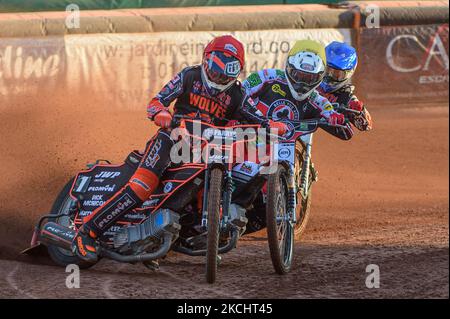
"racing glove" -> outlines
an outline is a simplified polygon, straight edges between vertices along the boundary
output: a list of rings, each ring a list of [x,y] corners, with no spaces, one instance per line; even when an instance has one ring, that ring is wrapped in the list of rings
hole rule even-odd
[[[167,110],[161,102],[156,98],[155,98],[151,100],[147,107],[147,115],[150,120],[154,120],[155,116],[159,113],[163,111],[167,111]]]
[[[154,121],[156,125],[160,127],[165,129],[171,127],[172,117],[171,113],[165,110],[163,110],[154,116]]]
[[[370,114],[365,107],[364,107],[360,115],[355,116],[353,119],[351,119],[352,122],[358,130],[363,131],[369,131],[373,128],[372,119]]]
[[[353,110],[360,112],[360,114],[351,114],[350,113],[349,118],[352,124],[361,131],[368,131],[372,129],[372,120],[370,115],[366,108],[364,106],[363,102],[362,102],[358,100],[353,100],[349,102],[348,107]]]
[[[333,126],[340,125],[344,125],[345,123],[345,116],[342,114],[336,112],[332,112],[328,117],[328,124]]]
[[[287,133],[288,129],[288,127],[285,123],[273,121],[271,119],[269,122],[269,129],[272,129],[277,130],[277,134],[280,136],[282,136]]]
[[[349,108],[356,111],[361,112],[363,110],[364,106],[362,102],[358,100],[352,100],[348,105]]]

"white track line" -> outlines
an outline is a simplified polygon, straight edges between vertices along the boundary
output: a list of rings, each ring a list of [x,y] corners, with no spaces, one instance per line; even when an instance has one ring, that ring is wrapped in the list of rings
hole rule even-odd
[[[215,294],[218,294],[226,298],[235,299],[244,299],[240,296],[234,295],[230,295],[217,290],[217,289],[211,287],[211,288],[206,285],[199,284],[193,281],[184,279],[185,278],[180,277],[169,272],[164,271],[160,269],[158,272],[163,274],[175,280],[182,282],[186,284],[189,284],[202,290],[209,291]]]
[[[182,283],[193,286],[202,290],[211,292],[225,298],[236,299],[242,299],[242,297],[240,296],[227,294],[212,287],[211,288],[206,285],[199,284],[176,275],[165,271],[160,268],[159,270],[155,271],[155,273],[159,273],[176,281],[182,282]],[[111,292],[111,285],[114,278],[110,278],[103,282],[102,286],[102,290],[105,295],[110,299],[121,299],[117,296]],[[128,265],[126,264],[120,264],[119,268],[111,275],[117,274],[122,270]],[[151,280],[151,277],[145,277],[150,280]]]
[[[18,287],[14,278],[16,274],[20,267],[20,264],[19,264],[8,274],[6,279],[8,283],[12,288],[16,290],[23,295],[27,296],[29,298],[34,299],[38,299],[38,298],[31,294],[23,290]]]
[[[111,291],[111,284],[113,280],[114,279],[110,278],[103,282],[102,287],[102,291],[104,292],[108,299],[119,299],[120,297],[115,296]],[[125,266],[125,264],[120,264],[120,265],[116,271],[114,272],[115,274],[120,272]]]

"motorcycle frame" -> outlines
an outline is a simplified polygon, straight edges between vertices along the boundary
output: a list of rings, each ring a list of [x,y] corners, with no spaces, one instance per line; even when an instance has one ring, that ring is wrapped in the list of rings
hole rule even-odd
[[[229,243],[225,246],[219,248],[219,253],[226,253],[235,247],[238,239],[238,228],[229,222],[230,218],[229,211],[232,199],[233,188],[234,184],[232,174],[232,168],[237,163],[233,161],[235,153],[236,146],[242,143],[248,143],[256,141],[256,138],[245,141],[238,141],[234,140],[230,143],[221,144],[220,151],[227,154],[228,162],[223,161],[219,162],[215,161],[210,163],[209,156],[211,148],[217,148],[216,145],[208,141],[203,137],[196,136],[187,131],[186,136],[195,139],[200,139],[202,142],[202,152],[206,149],[206,158],[203,195],[202,204],[202,216],[201,225],[206,232],[208,229],[208,213],[207,209],[208,205],[208,196],[210,184],[210,173],[213,168],[220,168],[224,174],[224,191],[222,195],[222,206],[220,222],[220,226],[221,230],[231,230],[231,237]],[[260,125],[245,125],[219,126],[203,122],[200,124],[214,130],[227,131],[239,128],[244,129],[252,128],[259,129]],[[186,123],[193,123],[199,120],[185,119],[181,119],[180,127],[186,127]],[[202,255],[207,252],[200,251],[188,253],[186,250],[182,249],[177,251],[197,256]]]
[[[304,149],[305,155],[303,162],[302,168],[302,172],[300,178],[300,188],[301,194],[304,199],[306,198],[309,190],[310,184],[309,178],[310,172],[311,162],[311,158],[313,139],[313,134],[315,133],[311,133],[300,136],[300,140]]]
[[[300,141],[305,151],[305,157],[302,164],[302,170],[300,178],[300,189],[302,197],[306,199],[310,184],[309,177],[311,161],[311,157],[313,138],[314,133],[322,122],[315,120],[304,120],[302,121],[291,121],[290,124],[296,123],[294,126],[294,132],[292,136],[286,139],[280,138],[279,143],[294,143]],[[288,195],[287,216],[288,220],[292,227],[297,223],[296,209],[297,203],[297,197],[296,195],[298,191],[296,182],[295,181],[295,164],[288,161],[282,161],[281,163],[287,168],[288,174]],[[308,123],[314,125],[312,129],[304,130],[297,127],[301,127],[302,123]]]

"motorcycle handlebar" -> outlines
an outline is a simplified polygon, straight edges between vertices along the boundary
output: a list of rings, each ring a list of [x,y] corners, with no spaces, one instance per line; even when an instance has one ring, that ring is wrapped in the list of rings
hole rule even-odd
[[[335,125],[330,124],[325,118],[321,118],[319,119],[302,120],[298,121],[285,120],[281,121],[285,123],[290,123],[295,126],[299,125],[303,123],[309,124],[316,123],[318,126],[327,127],[346,128],[349,121],[347,118],[344,125],[337,124]],[[199,120],[201,121],[203,119],[189,117],[182,115],[174,115],[172,119],[171,126],[172,130],[173,129],[177,128],[180,124],[181,120],[185,119],[194,120]]]
[[[183,119],[188,118],[182,115],[174,115],[172,118],[172,119],[171,123],[170,128],[174,129],[178,127],[180,125],[180,121]]]
[[[324,118],[321,118],[319,119],[302,120],[298,121],[285,120],[281,122],[288,123],[289,123],[295,126],[301,125],[302,123],[309,124],[317,124],[318,126],[333,127],[342,128],[346,128],[349,121],[348,119],[345,120],[345,124],[344,125],[338,124],[334,124],[336,125],[331,124]]]
[[[334,108],[337,112],[342,113],[352,113],[356,115],[360,115],[363,113],[360,111],[354,110],[346,107],[344,106],[339,106]]]

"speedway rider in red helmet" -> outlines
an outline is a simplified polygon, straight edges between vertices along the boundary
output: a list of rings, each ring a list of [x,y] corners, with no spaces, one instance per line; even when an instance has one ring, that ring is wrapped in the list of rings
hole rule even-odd
[[[285,134],[287,127],[284,123],[270,121],[257,115],[253,101],[245,93],[240,83],[237,79],[244,66],[244,48],[241,42],[230,35],[225,35],[213,39],[204,50],[202,64],[185,68],[166,84],[163,88],[150,102],[147,108],[148,118],[161,128],[146,145],[145,152],[137,170],[126,185],[89,216],[84,219],[84,223],[78,232],[72,244],[72,251],[84,261],[93,262],[97,261],[97,243],[96,238],[106,231],[122,216],[131,210],[141,205],[154,191],[158,185],[160,177],[171,163],[170,156],[170,151],[175,142],[170,136],[170,126],[173,118],[168,108],[175,99],[174,114],[197,119],[216,125],[225,125],[231,120],[245,121],[278,130],[278,134]]]

